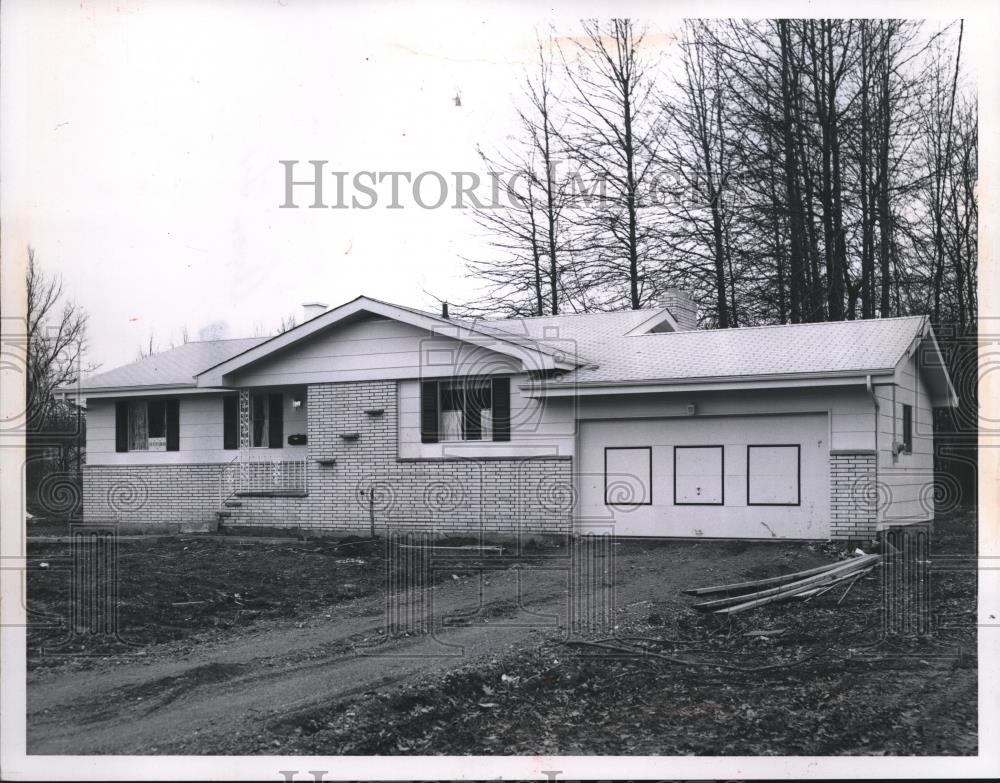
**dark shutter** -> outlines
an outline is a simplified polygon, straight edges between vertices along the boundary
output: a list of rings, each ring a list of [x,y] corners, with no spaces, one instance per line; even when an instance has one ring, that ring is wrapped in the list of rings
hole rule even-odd
[[[270,448],[283,448],[283,395],[279,393],[268,395],[269,408],[268,415],[269,422],[268,443]]]
[[[510,379],[505,377],[493,377],[492,383],[493,441],[510,441],[510,421],[511,417],[510,402]]]
[[[421,386],[421,443],[438,443],[438,381],[422,381]]]
[[[128,414],[129,402],[126,400],[117,400],[115,403],[115,432],[116,452],[128,452]]]
[[[903,434],[903,448],[906,453],[912,453],[912,406],[903,403]]]
[[[166,419],[166,451],[179,451],[179,399],[170,399],[165,401]]]
[[[238,398],[235,396],[225,396],[223,400],[223,448],[228,450],[237,449],[239,440],[238,419]]]

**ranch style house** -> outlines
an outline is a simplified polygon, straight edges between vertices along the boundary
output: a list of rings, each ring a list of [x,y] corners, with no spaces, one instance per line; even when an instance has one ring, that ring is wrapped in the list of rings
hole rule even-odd
[[[189,529],[257,526],[357,532],[397,530],[442,533],[532,534],[606,532],[627,536],[867,540],[886,525],[927,521],[934,516],[933,408],[958,402],[927,317],[911,317],[712,330],[697,328],[697,309],[688,295],[672,289],[657,307],[638,310],[505,319],[450,318],[361,296],[332,309],[308,304],[309,320],[274,337],[192,342],[94,376],[63,393],[87,407],[84,521],[185,524]]]

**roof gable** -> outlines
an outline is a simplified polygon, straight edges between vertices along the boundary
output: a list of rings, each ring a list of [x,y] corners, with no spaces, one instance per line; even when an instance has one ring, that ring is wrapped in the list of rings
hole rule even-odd
[[[491,351],[505,356],[528,370],[574,369],[579,362],[564,352],[528,336],[495,327],[489,322],[446,319],[420,311],[383,302],[362,296],[316,317],[199,373],[196,379],[198,387],[215,387],[228,385],[233,377],[253,366],[316,337],[334,327],[368,316],[375,316],[407,324],[425,332],[432,337],[446,338],[480,348],[486,346]]]
[[[956,407],[958,403],[958,396],[951,380],[948,368],[928,318],[924,320],[922,327],[914,337],[896,366],[897,372],[906,362],[913,362],[915,371],[919,373],[927,385],[934,405],[945,407]]]

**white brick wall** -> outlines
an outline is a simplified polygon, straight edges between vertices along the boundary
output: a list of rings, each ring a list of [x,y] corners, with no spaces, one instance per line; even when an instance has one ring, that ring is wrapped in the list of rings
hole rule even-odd
[[[876,455],[872,453],[832,453],[830,458],[831,504],[831,537],[835,539],[872,539],[876,535],[878,491],[876,479]]]
[[[308,496],[303,498],[238,498],[243,506],[232,509],[226,524],[365,531],[369,528],[369,494],[374,488],[376,529],[415,529],[437,532],[479,531],[564,533],[571,530],[572,459],[564,458],[450,460],[399,460],[397,445],[397,394],[394,380],[311,385],[308,391]],[[85,475],[85,517],[141,522],[198,521],[214,518],[218,503],[220,465],[173,465],[169,466],[91,466]],[[349,442],[339,436],[351,432],[359,433],[359,439]],[[335,458],[334,465],[319,465],[317,458]],[[131,495],[132,503],[122,504],[117,495]],[[367,409],[382,409],[381,417],[365,413]]]
[[[114,520],[129,523],[170,523],[213,522],[219,503],[221,464],[165,464],[161,465],[88,465],[84,467],[83,488],[84,520],[90,522]]]

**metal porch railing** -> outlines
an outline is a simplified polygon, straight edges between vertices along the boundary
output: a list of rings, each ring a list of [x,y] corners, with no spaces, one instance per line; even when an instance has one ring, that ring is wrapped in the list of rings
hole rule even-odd
[[[220,505],[233,496],[251,493],[307,492],[307,459],[274,458],[267,454],[251,454],[249,458],[239,456],[223,467],[220,477]]]

